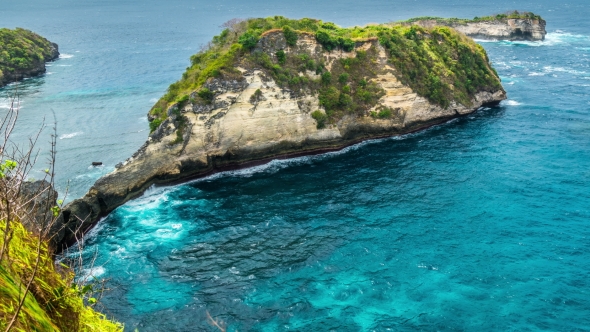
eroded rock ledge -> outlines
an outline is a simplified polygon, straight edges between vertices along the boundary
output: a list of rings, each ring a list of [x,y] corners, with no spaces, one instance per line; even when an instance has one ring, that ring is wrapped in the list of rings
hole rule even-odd
[[[431,27],[439,25],[443,25],[451,27],[460,32],[472,38],[478,39],[493,40],[524,41],[544,41],[546,34],[546,21],[540,18],[536,19],[526,18],[517,18],[513,19],[507,18],[508,19],[473,22],[458,21],[441,19],[425,19],[412,22],[414,24],[426,27]]]
[[[383,90],[375,105],[361,114],[348,114],[322,127],[311,114],[318,111],[325,112],[316,93],[303,90],[295,91],[282,87],[260,67],[252,66],[236,67],[241,74],[232,78],[210,78],[204,85],[213,96],[209,103],[193,102],[194,95],[184,104],[174,104],[167,111],[167,117],[151,135],[146,143],[129,159],[117,166],[115,171],[99,179],[85,196],[70,203],[63,211],[64,221],[67,227],[62,245],[74,242],[76,232],[86,232],[102,217],[129,200],[139,196],[151,185],[176,183],[220,171],[250,166],[277,159],[336,150],[369,139],[405,134],[447,121],[472,112],[483,106],[497,104],[507,96],[494,75],[495,84],[476,91],[467,106],[453,100],[447,107],[442,107],[421,96],[398,79],[399,74],[389,60],[389,54],[376,38],[356,42],[353,51],[338,50],[326,52],[312,34],[300,34],[295,46],[287,45],[282,31],[270,31],[259,40],[256,49],[273,56],[278,49],[288,54],[305,54],[331,68],[343,59],[356,57],[359,50],[372,54],[372,75],[366,84],[374,84]],[[318,81],[317,73],[303,69],[299,75]],[[376,116],[381,110],[388,110],[388,116]]]

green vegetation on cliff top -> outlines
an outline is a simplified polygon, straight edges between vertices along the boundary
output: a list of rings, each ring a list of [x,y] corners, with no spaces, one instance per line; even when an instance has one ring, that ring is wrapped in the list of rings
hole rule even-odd
[[[521,19],[542,20],[541,16],[530,12],[520,12],[515,10],[510,12],[495,15],[480,17],[476,17],[472,19],[451,18],[431,17],[426,16],[413,18],[399,23],[414,23],[414,22],[430,20],[435,21],[439,24],[444,25],[453,25],[455,24],[462,25],[470,23],[485,22],[504,22],[510,19]]]
[[[54,48],[51,42],[35,33],[25,29],[19,28],[12,30],[3,27],[0,31],[0,85],[5,78],[13,76],[15,73],[27,71],[33,69],[41,63],[52,60],[53,52]]]
[[[454,101],[469,106],[474,95],[480,91],[495,91],[502,88],[497,74],[490,65],[485,50],[470,39],[447,27],[427,28],[402,24],[341,28],[332,23],[307,18],[294,20],[275,15],[274,17],[230,21],[220,35],[214,37],[212,42],[202,51],[191,57],[191,64],[178,82],[172,84],[165,95],[151,108],[150,115],[157,124],[167,118],[167,109],[174,104],[209,104],[214,97],[201,98],[209,92],[203,86],[209,79],[216,78],[226,80],[241,79],[242,75],[236,68],[258,69],[274,79],[280,87],[299,93],[319,95],[320,104],[326,110],[327,120],[314,113],[319,125],[335,121],[345,114],[370,115],[366,112],[375,105],[384,92],[373,80],[379,73],[377,67],[378,43],[388,51],[388,61],[395,69],[396,76],[420,95],[443,107],[447,107]],[[272,55],[262,51],[259,40],[273,32],[284,34],[287,48],[296,45],[298,37],[304,34],[314,37],[323,47],[325,52],[355,52],[353,57],[336,60],[328,71],[323,57],[316,57],[304,51],[285,52],[281,49]],[[355,50],[355,45],[360,42],[372,42],[373,46],[366,51]],[[394,110],[381,110],[376,116],[380,118],[396,115]],[[318,76],[299,75],[311,72]],[[158,126],[151,125],[152,131]]]

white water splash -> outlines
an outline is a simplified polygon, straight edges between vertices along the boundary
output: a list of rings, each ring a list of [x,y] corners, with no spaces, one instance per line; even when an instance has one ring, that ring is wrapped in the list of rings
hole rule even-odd
[[[73,132],[75,133],[64,134],[59,137],[59,139],[67,139],[72,138],[79,135],[83,134],[83,132]]]
[[[583,75],[587,74],[586,72],[573,69],[569,68],[559,67],[550,66],[546,66],[542,68],[548,73],[558,72],[567,73],[575,75]]]
[[[106,270],[104,267],[101,266],[95,267],[88,269],[83,269],[82,274],[78,279],[91,281],[95,278],[97,278],[102,275],[105,274]]]
[[[59,55],[59,58],[62,59],[68,59],[74,57],[74,55],[62,53],[62,54]]]
[[[513,100],[507,100],[502,102],[503,105],[512,106],[516,106],[521,105],[521,103],[517,101]]]

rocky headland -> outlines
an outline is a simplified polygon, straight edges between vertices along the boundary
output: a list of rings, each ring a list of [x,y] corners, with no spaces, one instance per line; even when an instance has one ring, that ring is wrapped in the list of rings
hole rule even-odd
[[[485,50],[470,39],[448,27],[427,27],[411,25],[382,25],[342,29],[331,23],[308,19],[292,20],[280,17],[234,22],[213,40],[209,48],[195,55],[181,80],[171,85],[166,95],[154,105],[149,114],[151,133],[147,141],[132,157],[118,165],[116,170],[98,180],[85,196],[70,203],[63,211],[65,230],[62,245],[74,242],[74,233],[87,231],[102,217],[155,184],[171,184],[221,171],[263,163],[273,159],[319,153],[338,149],[369,139],[406,134],[468,114],[483,106],[497,104],[507,96],[495,71],[490,65]]]
[[[0,88],[10,83],[18,81],[27,78],[37,76],[46,72],[46,67],[44,63],[55,60],[59,57],[58,45],[31,31],[25,29],[17,28],[14,30],[3,28],[0,31]]]
[[[460,32],[470,37],[477,39],[519,41],[544,41],[546,34],[546,21],[539,16],[528,12],[518,12],[516,11],[505,14],[499,14],[494,16],[478,17],[471,19],[467,19],[428,17],[417,18],[410,20],[404,23],[414,24],[426,27],[432,27],[441,25],[451,27]]]

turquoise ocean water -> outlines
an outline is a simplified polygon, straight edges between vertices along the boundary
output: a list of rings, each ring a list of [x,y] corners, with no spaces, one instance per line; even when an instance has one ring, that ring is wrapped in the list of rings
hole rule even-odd
[[[336,153],[276,162],[250,169],[224,173],[175,187],[152,188],[143,196],[117,209],[86,237],[85,257],[97,256],[97,263],[83,272],[110,280],[102,302],[106,313],[141,331],[216,331],[207,321],[207,313],[225,322],[230,331],[368,331],[441,330],[590,331],[590,27],[587,22],[590,5],[580,0],[562,4],[546,1],[520,2],[517,9],[533,10],[547,19],[549,33],[545,42],[481,42],[502,79],[510,98],[496,108],[486,109],[417,134],[363,143]],[[27,80],[18,87],[23,92],[21,119],[16,138],[23,139],[39,126],[41,117],[55,114],[58,124],[58,165],[62,193],[69,178],[72,198],[82,195],[95,180],[133,153],[147,137],[145,113],[170,83],[179,78],[193,53],[219,31],[218,26],[229,18],[275,15],[322,18],[346,26],[424,16],[480,16],[515,8],[511,0],[482,4],[476,1],[319,1],[282,2],[218,1],[55,1],[50,3],[28,0],[4,4],[0,9],[2,26],[31,28],[59,44],[63,55],[44,77]],[[94,159],[106,162],[103,168],[87,167]]]

